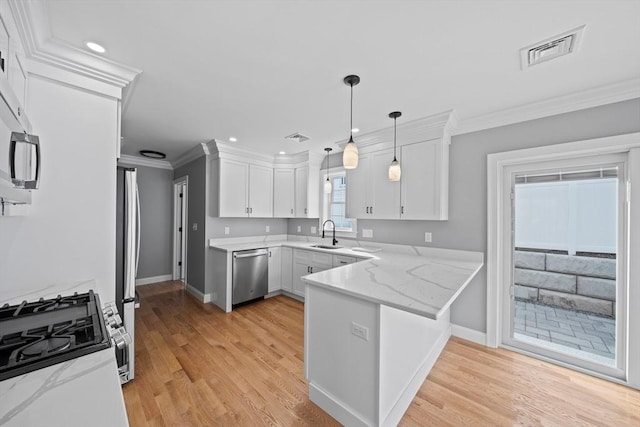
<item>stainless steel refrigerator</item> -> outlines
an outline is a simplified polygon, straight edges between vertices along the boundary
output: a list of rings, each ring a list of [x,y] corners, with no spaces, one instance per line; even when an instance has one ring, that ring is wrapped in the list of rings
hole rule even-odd
[[[139,257],[140,241],[140,215],[137,179],[137,173],[135,168],[117,167],[116,236],[116,304],[126,330],[131,338],[131,343],[123,349],[116,349],[116,353],[121,381],[123,383],[130,381],[134,378],[135,359],[135,308],[139,306],[139,301],[135,288],[135,282]]]

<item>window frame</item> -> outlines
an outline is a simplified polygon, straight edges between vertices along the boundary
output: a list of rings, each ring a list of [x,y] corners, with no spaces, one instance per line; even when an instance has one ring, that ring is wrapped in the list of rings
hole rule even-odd
[[[321,171],[321,192],[322,196],[320,226],[319,224],[320,235],[322,232],[322,225],[327,220],[331,219],[330,208],[332,203],[331,196],[333,193],[333,184],[332,187],[332,193],[328,194],[324,193],[324,185],[328,174],[330,181],[338,177],[345,176],[345,183],[347,179],[347,171],[341,167],[334,167],[329,169],[327,173],[326,169]],[[357,237],[357,218],[348,218],[344,217],[350,220],[352,225],[351,229],[341,228],[336,228],[336,236],[340,237],[353,238]],[[346,211],[346,204],[348,200],[348,193],[345,189],[345,213]],[[330,227],[327,231],[331,231]]]

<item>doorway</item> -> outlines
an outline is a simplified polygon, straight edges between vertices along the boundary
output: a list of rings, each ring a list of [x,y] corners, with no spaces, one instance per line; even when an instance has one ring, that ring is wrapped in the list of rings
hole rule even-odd
[[[640,182],[640,133],[490,154],[488,160],[487,346],[502,346],[531,356],[640,389],[640,264],[629,261],[640,257],[640,185],[634,185]]]
[[[187,282],[187,223],[188,218],[187,213],[188,203],[188,176],[174,180],[174,189],[173,194],[174,198],[173,227],[173,266],[172,270],[173,280],[179,280],[186,284]]]
[[[626,206],[627,158],[625,154],[556,160],[551,168],[549,161],[528,163],[509,168],[511,209],[510,280],[505,285],[503,332],[503,344],[612,376],[624,376],[626,346],[624,338],[627,330],[626,241],[627,230]]]

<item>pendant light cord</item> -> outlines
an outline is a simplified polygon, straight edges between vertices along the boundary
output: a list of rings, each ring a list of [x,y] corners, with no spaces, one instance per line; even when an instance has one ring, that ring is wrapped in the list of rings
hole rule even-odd
[[[350,86],[351,90],[350,103],[350,139],[352,139],[353,132],[353,128],[352,124],[353,120],[353,83],[351,83]]]
[[[396,123],[397,117],[394,117],[394,159],[392,160],[397,161],[396,156]]]

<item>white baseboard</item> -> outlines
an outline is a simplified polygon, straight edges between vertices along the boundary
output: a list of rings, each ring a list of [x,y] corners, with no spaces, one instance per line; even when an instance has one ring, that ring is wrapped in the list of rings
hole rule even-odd
[[[203,303],[209,303],[212,301],[211,294],[204,294],[197,289],[193,287],[187,283],[186,285],[186,289],[189,294],[190,294],[199,301]]]
[[[452,324],[452,335],[484,346],[488,345],[487,344],[487,340],[486,333],[458,325]]]
[[[343,425],[355,427],[366,427],[372,424],[348,407],[342,404],[341,400],[332,395],[316,385],[312,381],[309,384],[309,399],[328,413],[335,419]]]
[[[173,278],[171,274],[167,274],[169,275],[164,275],[151,277],[143,278],[136,279],[136,286],[151,284],[161,282],[169,281]]]

